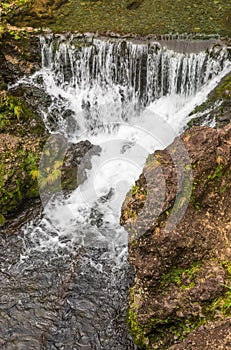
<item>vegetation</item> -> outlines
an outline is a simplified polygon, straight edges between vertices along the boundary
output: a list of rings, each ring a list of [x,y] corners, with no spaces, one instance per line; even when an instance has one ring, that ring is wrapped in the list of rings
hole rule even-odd
[[[186,269],[185,269],[178,267],[173,267],[170,272],[163,276],[163,277],[160,283],[162,289],[166,288],[168,286],[172,283],[176,284],[176,285],[181,287],[184,289],[192,288],[195,284],[194,279],[197,275],[197,274],[200,269],[201,265],[198,261],[198,263],[194,263],[193,265]]]
[[[231,261],[222,261],[221,264],[225,270],[227,274],[227,282],[224,286],[224,294],[215,299],[208,308],[209,314],[213,317],[215,317],[216,313],[219,312],[223,318],[231,316]]]
[[[10,135],[3,135],[6,137],[1,137],[1,143],[4,143],[4,152],[1,151],[0,178],[0,189],[1,197],[0,201],[1,213],[0,212],[2,218],[7,214],[12,212],[19,208],[20,204],[26,199],[36,197],[38,196],[38,187],[37,182],[32,175],[32,173],[37,167],[39,158],[38,149],[32,150],[24,144],[22,139],[15,137],[10,137]]]
[[[63,3],[63,1],[55,0],[52,4],[48,1],[10,0],[3,0],[2,5],[3,8],[2,13],[13,25],[26,26],[48,27],[55,32],[65,31],[94,32],[100,31],[105,33],[109,31],[124,33],[135,33],[143,35],[149,34],[186,33],[191,33],[219,34],[223,36],[230,36],[230,21],[229,2],[222,0],[195,0],[193,3],[188,0],[171,0],[167,2],[160,0],[73,0]],[[23,6],[23,13],[19,16],[18,7]],[[25,5],[29,6],[26,14],[30,13],[30,16],[25,16]],[[16,9],[16,16],[12,15]]]

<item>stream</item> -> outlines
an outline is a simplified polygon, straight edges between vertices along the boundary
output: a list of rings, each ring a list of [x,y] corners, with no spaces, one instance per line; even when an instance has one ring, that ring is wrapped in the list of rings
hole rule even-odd
[[[41,37],[41,69],[32,76],[21,79],[16,85],[38,89],[49,97],[49,104],[41,100],[39,111],[51,136],[47,142],[48,146],[52,138],[61,134],[67,150],[71,142],[76,143],[87,140],[99,147],[100,151],[90,157],[90,168],[88,154],[83,158],[79,168],[86,172],[86,180],[70,193],[61,192],[55,195],[46,204],[44,190],[41,186],[40,193],[44,206],[41,216],[24,224],[21,231],[12,236],[0,236],[1,253],[0,262],[1,269],[0,276],[0,348],[4,350],[71,350],[89,349],[116,350],[137,349],[130,336],[126,321],[128,302],[128,290],[132,285],[134,273],[128,263],[128,234],[119,223],[122,204],[126,195],[139,176],[149,154],[170,144],[183,129],[189,119],[188,114],[198,105],[205,101],[208,94],[231,69],[226,49],[219,47],[194,53],[175,52],[157,43],[137,43],[122,39],[102,39],[85,36],[47,34]],[[40,171],[44,165],[41,160]]]

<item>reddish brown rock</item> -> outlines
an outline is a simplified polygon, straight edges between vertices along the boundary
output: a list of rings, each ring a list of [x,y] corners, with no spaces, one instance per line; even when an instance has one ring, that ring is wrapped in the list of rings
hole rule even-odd
[[[194,349],[225,349],[225,343],[231,341],[230,334],[224,339],[218,339],[215,347],[209,346],[218,323],[220,328],[227,327],[226,321],[219,323],[220,319],[230,316],[231,310],[231,165],[231,123],[223,129],[216,130],[205,127],[195,127],[187,131],[164,151],[158,151],[148,159],[143,172],[134,189],[128,194],[122,210],[121,222],[130,233],[129,257],[130,263],[134,266],[136,275],[135,284],[131,292],[129,319],[131,331],[137,344],[148,349],[168,349],[172,344],[177,343],[172,349],[192,349],[187,346],[179,345],[184,337],[187,345],[187,335],[197,328],[195,337],[202,337],[203,332],[208,332],[207,339],[199,339]],[[198,328],[202,323],[205,328]]]

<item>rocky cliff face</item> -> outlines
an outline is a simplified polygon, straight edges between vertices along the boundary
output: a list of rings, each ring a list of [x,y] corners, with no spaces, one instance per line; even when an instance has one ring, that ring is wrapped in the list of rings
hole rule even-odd
[[[34,212],[31,208],[35,207],[35,215],[39,213],[40,201],[35,200],[40,196],[41,189],[43,193],[43,201],[47,201],[53,194],[61,190],[72,190],[77,187],[77,170],[83,156],[87,153],[89,160],[87,166],[89,168],[92,144],[87,141],[67,145],[64,150],[62,146],[66,141],[57,137],[48,142],[49,135],[38,111],[39,103],[49,104],[49,97],[43,95],[39,89],[22,86],[17,87],[8,91],[8,84],[14,84],[20,77],[32,74],[40,67],[40,47],[38,35],[11,30],[5,31],[0,44],[0,155],[1,159],[0,170],[0,222],[1,232],[14,233]],[[38,170],[42,160],[43,164],[42,170]],[[100,150],[96,147],[92,152],[96,153]],[[81,174],[82,181],[86,174]]]
[[[35,36],[31,37],[29,34],[13,32],[13,30],[4,33],[1,39],[0,50],[0,153],[1,157],[0,174],[0,190],[1,194],[0,205],[0,226],[5,223],[7,214],[19,209],[24,201],[38,196],[38,190],[36,172],[42,148],[47,136],[42,120],[25,102],[22,95],[16,97],[9,93],[7,89],[8,84],[12,84],[23,75],[30,74],[38,68],[39,64],[39,40]]]
[[[221,129],[216,130],[205,127],[194,127],[187,131],[164,151],[159,151],[147,159],[143,173],[127,197],[122,210],[121,222],[131,234],[129,248],[130,262],[135,268],[136,277],[134,286],[130,292],[130,305],[128,319],[133,336],[137,344],[143,349],[228,349],[231,343],[231,334],[228,330],[231,319],[231,187],[231,124]]]

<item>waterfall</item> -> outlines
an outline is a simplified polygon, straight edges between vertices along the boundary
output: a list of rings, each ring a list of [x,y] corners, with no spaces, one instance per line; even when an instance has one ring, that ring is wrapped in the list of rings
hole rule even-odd
[[[206,52],[183,54],[168,50],[156,42],[137,44],[127,40],[97,39],[47,35],[41,38],[42,68],[31,77],[21,79],[18,83],[30,89],[39,89],[49,96],[49,102],[41,100],[40,111],[47,127],[53,135],[62,134],[67,142],[87,140],[100,147],[100,153],[91,157],[91,167],[87,169],[86,181],[68,195],[59,193],[46,204],[41,219],[26,224],[19,238],[21,249],[17,264],[6,257],[7,273],[11,282],[8,287],[20,301],[19,309],[11,309],[11,318],[7,319],[8,324],[19,320],[14,336],[10,340],[4,329],[1,330],[8,349],[12,348],[11,341],[26,349],[29,341],[33,348],[50,349],[115,349],[128,350],[135,349],[125,325],[127,292],[130,274],[127,262],[128,234],[119,224],[121,206],[127,192],[141,173],[148,154],[165,147],[178,135],[188,113],[198,104],[204,101],[208,93],[231,68],[226,48],[215,48]],[[26,290],[21,298],[20,289],[23,280]],[[189,161],[184,152],[184,161]]]
[[[175,93],[188,95],[196,93],[200,87],[211,79],[223,69],[227,54],[227,50],[217,49],[220,53],[215,55],[216,50],[212,50],[195,54],[193,53],[186,54],[173,52],[162,47],[159,43],[143,44],[136,44],[130,41],[122,40],[116,40],[116,41],[93,39],[91,41],[81,42],[76,41],[74,37],[67,39],[63,37],[57,37],[54,39],[43,37],[41,38],[42,54],[42,66],[52,71],[54,75],[54,79],[57,85],[61,86],[65,89],[72,88],[76,90],[92,88],[96,84],[101,86],[104,90],[112,88],[115,85],[121,87],[123,93],[131,99],[137,99],[140,104],[147,106],[156,99],[166,95]]]
[[[68,37],[49,35],[41,38],[42,65],[44,82],[47,92],[53,97],[53,104],[46,115],[46,123],[49,124],[49,120],[54,120],[62,123],[66,117],[67,113],[71,114],[82,111],[85,115],[85,128],[87,116],[91,109],[91,124],[87,127],[92,130],[92,125],[99,123],[99,105],[116,103],[121,112],[115,118],[126,121],[131,113],[131,108],[137,113],[149,106],[160,98],[168,96],[179,96],[183,99],[193,96],[205,85],[224,70],[228,61],[228,51],[224,48],[216,47],[205,52],[193,53],[177,53],[162,46],[157,42],[137,44],[123,39],[111,40],[103,40],[91,38],[77,38],[73,35]],[[100,121],[102,124],[102,115]],[[81,124],[79,126],[82,132]]]
[[[169,50],[157,42],[137,43],[122,39],[102,39],[69,35],[49,35],[40,37],[42,62],[41,69],[31,77],[23,79],[19,82],[43,90],[50,98],[50,103],[45,105],[41,102],[41,111],[46,125],[52,133],[63,134],[67,141],[76,142],[86,139],[101,148],[101,154],[92,157],[92,168],[87,171],[87,180],[74,191],[67,200],[59,199],[48,204],[45,209],[47,215],[38,226],[26,229],[33,239],[36,249],[41,246],[43,250],[54,246],[66,236],[70,238],[69,248],[76,244],[84,245],[89,244],[89,236],[94,237],[91,243],[96,245],[102,242],[112,247],[116,244],[126,243],[127,235],[119,225],[120,209],[126,193],[141,173],[147,156],[156,149],[165,148],[179,133],[186,117],[196,104],[202,103],[209,92],[230,69],[229,53],[225,47],[218,47],[195,53],[180,53]],[[93,207],[104,219],[101,229],[91,224]],[[108,199],[102,204],[102,196]],[[48,234],[52,229],[56,233],[52,235]]]

